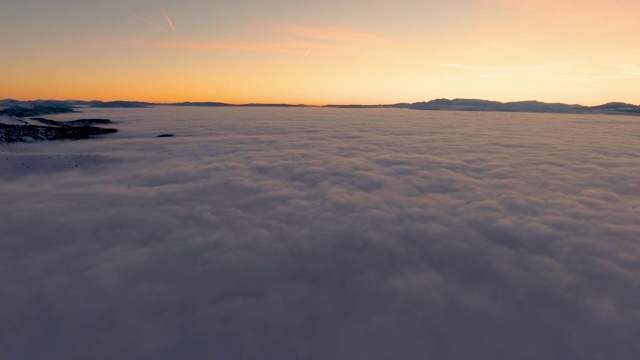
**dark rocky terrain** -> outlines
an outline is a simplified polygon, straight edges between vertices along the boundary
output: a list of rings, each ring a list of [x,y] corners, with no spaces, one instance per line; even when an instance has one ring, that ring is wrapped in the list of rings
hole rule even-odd
[[[0,120],[0,143],[14,143],[59,140],[75,140],[91,138],[95,136],[108,134],[117,132],[118,129],[97,127],[91,125],[100,124],[100,125],[113,123],[109,120],[103,119],[84,119],[73,121],[57,121],[41,118],[34,118],[27,120],[13,117],[11,123],[4,123]]]

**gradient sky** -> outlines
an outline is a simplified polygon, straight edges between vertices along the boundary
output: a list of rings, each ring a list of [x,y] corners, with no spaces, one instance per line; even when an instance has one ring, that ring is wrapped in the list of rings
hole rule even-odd
[[[442,97],[480,98],[503,101],[532,99],[593,105],[614,100],[640,104],[640,21],[640,1],[634,0],[451,0],[447,1],[283,0],[261,1],[237,0],[164,0],[3,0],[0,6],[0,68],[3,74],[0,98],[35,99],[39,98],[68,99],[136,100],[166,102],[179,101],[276,102],[317,104],[334,103],[385,103],[422,101]]]

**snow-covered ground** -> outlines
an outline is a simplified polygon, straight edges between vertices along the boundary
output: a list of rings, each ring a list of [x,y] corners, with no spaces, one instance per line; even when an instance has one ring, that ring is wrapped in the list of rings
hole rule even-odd
[[[51,126],[31,118],[26,118],[16,117],[12,116],[0,115],[0,124],[11,125],[24,125],[47,126]],[[41,116],[41,118],[47,118],[47,116]]]
[[[3,115],[0,115],[0,124],[11,125],[23,125],[28,124],[24,119],[16,117]]]

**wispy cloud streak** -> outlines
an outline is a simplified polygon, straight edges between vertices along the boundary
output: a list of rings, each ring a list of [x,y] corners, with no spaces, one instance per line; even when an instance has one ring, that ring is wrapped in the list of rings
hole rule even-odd
[[[152,47],[173,48],[179,48],[201,50],[222,50],[245,51],[299,51],[302,49],[334,49],[341,47],[337,45],[317,44],[312,42],[298,41],[283,41],[261,42],[201,42],[179,41],[165,41],[143,40],[128,40],[119,42],[117,44],[132,46]]]
[[[370,42],[388,40],[387,38],[373,33],[348,28],[336,27],[324,27],[302,26],[286,26],[281,27],[281,31],[288,35],[291,35],[303,38],[335,42]]]
[[[350,28],[330,27],[296,26],[279,26],[265,29],[262,33],[271,33],[270,40],[254,40],[238,41],[234,40],[192,41],[187,39],[178,41],[148,40],[140,39],[116,40],[111,42],[120,45],[147,47],[180,48],[206,50],[255,51],[267,51],[302,52],[307,56],[312,50],[327,49],[345,49],[369,46],[373,43],[388,41],[389,39],[372,33],[356,30]],[[128,13],[133,17],[149,25],[166,30],[177,31],[173,21],[163,6],[161,10],[169,29],[159,27],[151,21],[135,13]]]
[[[161,7],[161,10],[169,27],[170,27],[173,32],[176,32],[176,28],[173,21],[168,14],[164,8],[165,7]]]
[[[516,64],[499,66],[495,65],[468,64],[460,63],[444,63],[442,64],[437,64],[438,67],[449,70],[475,74],[476,76],[484,78],[505,78],[532,72],[546,72],[554,70],[556,71],[570,67],[572,64],[560,63],[534,64]]]
[[[133,18],[138,20],[148,25],[160,30],[166,31],[166,29],[156,24],[150,20],[144,17],[133,12],[127,12],[127,14]]]
[[[566,77],[559,80],[563,81],[584,82],[599,81],[614,80],[625,79],[636,78],[640,78],[640,75],[630,75],[612,74],[610,75],[602,75],[582,76],[578,76]]]

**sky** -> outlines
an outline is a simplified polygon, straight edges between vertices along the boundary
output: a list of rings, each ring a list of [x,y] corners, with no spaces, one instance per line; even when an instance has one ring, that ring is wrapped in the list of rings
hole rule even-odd
[[[636,45],[640,34],[640,2],[633,0],[483,0],[419,1],[331,0],[323,1],[295,0],[254,1],[156,0],[4,0],[0,5],[0,65],[3,81],[0,98],[32,99],[135,100],[161,102],[191,101],[272,102],[324,104],[417,102],[437,98],[479,98],[502,101],[535,100],[595,105],[615,100],[640,104],[640,48]]]

